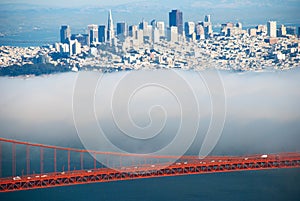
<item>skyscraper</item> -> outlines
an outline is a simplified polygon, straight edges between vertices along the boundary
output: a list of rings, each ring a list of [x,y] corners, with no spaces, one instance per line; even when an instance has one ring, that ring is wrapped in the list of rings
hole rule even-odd
[[[212,33],[213,32],[212,29],[211,16],[209,15],[205,15],[204,20],[203,26],[204,28],[205,36],[206,38],[210,37],[210,36]]]
[[[143,19],[142,22],[139,23],[139,29],[144,31],[143,32],[144,37],[150,37],[152,32],[152,26],[147,24],[149,23],[147,22]]]
[[[169,12],[169,27],[171,28],[173,26],[177,27],[178,33],[179,34],[183,35],[183,15],[181,11],[177,10],[171,10],[173,11]]]
[[[106,42],[106,29],[105,25],[99,25],[98,28],[98,41],[101,42]]]
[[[164,37],[165,35],[165,25],[163,21],[158,21],[156,24],[160,34],[160,37]]]
[[[158,43],[160,40],[160,35],[159,31],[155,26],[152,30],[152,42],[154,43]]]
[[[276,21],[269,21],[267,24],[267,28],[268,36],[272,38],[275,37],[277,37],[276,28]]]
[[[118,22],[117,25],[117,36],[119,37],[123,37],[127,36],[127,27],[125,22]]]
[[[90,24],[92,25],[88,25],[88,31],[90,42],[90,44],[98,42],[98,26],[94,24]]]
[[[205,34],[204,30],[203,23],[198,23],[195,28],[196,34],[196,38],[197,40],[201,39],[205,39]]]
[[[178,28],[175,26],[170,26],[172,27],[168,28],[168,40],[171,42],[178,42]]]
[[[60,39],[61,43],[68,43],[70,39],[71,35],[71,30],[69,26],[67,25],[62,25],[60,31]]]
[[[195,23],[193,22],[185,22],[185,33],[186,37],[191,37],[191,36],[195,31]]]
[[[210,22],[208,23],[212,22],[210,20],[210,15],[205,15],[204,22]]]
[[[136,25],[132,25],[130,26],[129,27],[129,36],[132,37],[136,39],[137,37],[137,33],[138,27]]]
[[[108,17],[108,24],[107,37],[107,41],[111,42],[114,37],[114,28],[113,21],[112,17],[111,10],[109,10]]]
[[[152,27],[157,27],[157,22],[154,18],[150,23]]]
[[[286,28],[284,25],[281,25],[279,29],[279,34],[276,35],[283,37],[281,36],[286,36],[287,33]]]

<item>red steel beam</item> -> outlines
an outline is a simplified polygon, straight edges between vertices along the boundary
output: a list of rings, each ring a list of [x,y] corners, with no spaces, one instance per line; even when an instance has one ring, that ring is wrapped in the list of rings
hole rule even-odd
[[[0,192],[16,191],[43,188],[62,186],[100,182],[105,182],[127,180],[158,177],[173,176],[200,174],[224,172],[255,170],[262,170],[284,168],[300,168],[300,154],[297,156],[291,157],[290,159],[286,158],[283,160],[279,159],[277,160],[261,158],[250,160],[237,160],[217,162],[210,162],[203,164],[201,160],[195,161],[191,164],[174,164],[167,167],[158,164],[154,167],[149,164],[148,166],[144,165],[137,169],[134,167],[128,167],[125,169],[121,169],[118,171],[105,168],[97,169],[90,171],[78,170],[65,173],[51,173],[44,175],[32,175],[22,178],[19,180],[14,180],[11,178],[0,179]]]

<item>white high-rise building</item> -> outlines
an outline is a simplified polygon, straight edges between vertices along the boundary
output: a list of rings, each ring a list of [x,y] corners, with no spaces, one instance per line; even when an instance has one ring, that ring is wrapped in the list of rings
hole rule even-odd
[[[107,36],[107,42],[108,40],[111,44],[113,37],[114,39],[114,28],[113,21],[112,17],[111,10],[109,10],[108,17]]]
[[[90,44],[95,43],[99,42],[98,41],[98,25],[92,24],[90,25],[88,25],[88,30],[89,40]]]
[[[137,37],[138,45],[142,45],[144,41],[144,34],[143,30],[139,30],[141,29],[137,30],[137,35],[136,33]]]
[[[193,22],[185,22],[185,33],[187,37],[191,36],[195,31],[195,23]]]
[[[165,35],[165,25],[163,21],[158,21],[156,24],[158,31],[159,29],[160,37],[164,37]]]
[[[153,28],[152,33],[152,42],[154,43],[158,43],[160,40],[160,33],[158,29],[157,28]]]
[[[269,21],[267,24],[267,28],[268,36],[272,38],[278,37],[277,36],[277,30],[276,30],[277,28],[276,21]]]
[[[81,45],[77,40],[77,39],[73,40],[70,40],[69,43],[69,54],[70,56],[75,55],[77,55],[81,53]]]
[[[175,26],[171,26],[168,30],[168,40],[171,42],[178,42],[178,28]]]
[[[129,36],[133,37],[135,40],[137,37],[137,33],[138,27],[136,25],[132,25],[130,26],[129,27]]]

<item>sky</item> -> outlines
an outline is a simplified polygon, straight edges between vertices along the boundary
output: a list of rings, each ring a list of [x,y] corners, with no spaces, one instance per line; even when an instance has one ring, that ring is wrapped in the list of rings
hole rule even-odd
[[[171,0],[161,1],[155,0],[151,1],[139,0],[113,0],[109,1],[103,0],[87,0],[89,1],[75,0],[71,1],[67,0],[54,0],[50,1],[28,0],[2,0],[0,3],[28,4],[43,5],[47,6],[66,7],[92,6],[112,6],[125,4],[130,3],[148,3],[149,5],[153,4],[154,5],[159,2],[161,4],[167,5],[171,7],[181,5],[185,5],[193,7],[198,7],[221,8],[236,8],[250,6],[257,6],[261,7],[264,6],[271,7],[275,7],[279,5],[284,9],[290,7],[299,6],[299,1],[297,0],[251,0],[253,1],[248,0],[242,1],[244,0],[210,0],[212,1],[204,0]]]

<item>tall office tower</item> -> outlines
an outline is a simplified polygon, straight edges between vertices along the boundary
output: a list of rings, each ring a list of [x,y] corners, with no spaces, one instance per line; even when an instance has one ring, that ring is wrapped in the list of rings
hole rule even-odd
[[[77,39],[73,40],[70,40],[69,43],[69,56],[76,55],[81,53],[81,45],[77,40]]]
[[[139,23],[139,29],[144,31],[143,32],[144,37],[151,37],[152,26],[150,26],[149,27],[148,22],[146,22],[143,18],[142,22]]]
[[[109,10],[108,19],[108,23],[107,38],[107,42],[108,40],[111,44],[113,37],[114,39],[114,28],[113,21],[112,17],[111,10]]]
[[[169,12],[169,27],[171,28],[173,26],[177,27],[178,33],[182,35],[183,33],[183,15],[181,11],[177,10],[171,10],[173,11]]]
[[[281,37],[286,35],[287,34],[286,27],[283,25],[281,25],[280,29],[279,27],[279,32],[278,36],[282,36]]]
[[[127,35],[127,26],[125,22],[118,22],[117,25],[117,36],[120,37],[126,37]]]
[[[274,38],[272,37],[277,37],[276,28],[276,21],[268,21],[267,26],[267,32],[269,37]]]
[[[202,23],[198,23],[196,26],[195,30],[196,32],[196,38],[197,40],[201,39],[205,39],[205,35],[204,28],[201,24]]]
[[[136,34],[137,36],[138,45],[142,45],[144,41],[144,34],[143,30],[139,29],[138,29],[136,33],[138,34]]]
[[[186,37],[189,37],[190,38],[195,31],[195,23],[193,22],[185,22],[185,26],[184,30],[185,28],[185,33]]]
[[[236,25],[237,28],[242,29],[242,23],[241,22],[237,22]]]
[[[204,26],[205,36],[207,37],[211,36],[209,35],[212,34],[213,31],[212,30],[211,16],[209,15],[205,15],[204,19],[203,28]]]
[[[157,22],[154,18],[150,23],[152,27],[157,27]]]
[[[136,25],[132,25],[130,26],[129,27],[129,36],[132,37],[136,39],[137,37],[137,33],[138,27]]]
[[[60,39],[61,43],[68,43],[69,39],[70,41],[71,34],[71,30],[69,26],[67,25],[62,25],[60,31]]]
[[[159,31],[156,27],[152,29],[152,42],[154,43],[158,43],[160,40],[160,35]]]
[[[142,22],[139,23],[139,27],[137,27],[141,30],[145,30],[148,26],[148,22],[146,22],[143,18]]]
[[[99,25],[98,28],[98,41],[103,43],[106,42],[106,29],[105,25]]]
[[[211,35],[209,34],[212,34],[212,25],[210,24],[204,27],[206,28],[204,30],[206,38],[207,38]]]
[[[170,26],[172,27],[168,28],[168,40],[171,42],[178,42],[178,27],[174,26]]]
[[[98,42],[98,26],[94,24],[90,24],[92,25],[88,25],[88,31],[90,42],[90,44]]]
[[[206,22],[210,23],[211,22],[210,19],[210,15],[205,15],[204,22]]]
[[[163,21],[159,21],[155,24],[157,24],[157,29],[159,30],[160,36],[161,37],[165,37],[165,25]]]

